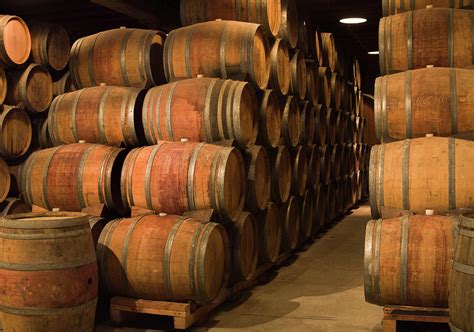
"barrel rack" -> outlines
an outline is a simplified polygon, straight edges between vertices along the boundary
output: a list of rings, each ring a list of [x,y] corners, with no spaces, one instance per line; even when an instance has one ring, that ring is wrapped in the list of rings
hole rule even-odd
[[[402,321],[422,322],[441,323],[448,323],[449,319],[449,309],[445,308],[430,308],[424,307],[402,306],[390,305],[392,306],[384,306],[383,310],[384,314],[383,323],[383,332],[397,332],[397,322]]]

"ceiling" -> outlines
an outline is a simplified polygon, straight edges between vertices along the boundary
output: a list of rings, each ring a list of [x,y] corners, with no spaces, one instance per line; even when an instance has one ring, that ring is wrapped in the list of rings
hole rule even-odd
[[[121,26],[133,27],[156,28],[166,31],[172,30],[180,25],[179,12],[179,0],[74,0],[70,1],[56,0],[0,0],[0,13],[17,15],[27,20],[36,19],[64,25],[74,40],[80,37],[100,31]],[[378,56],[368,55],[368,51],[377,50],[378,22],[381,15],[381,0],[295,0],[300,13],[306,13],[314,26],[318,25],[321,31],[333,32],[336,38],[336,42],[343,45],[346,53],[356,56],[360,61],[364,92],[373,93],[373,86],[375,78],[378,74]],[[345,25],[338,22],[340,18],[356,16],[367,18],[368,22],[358,25]]]

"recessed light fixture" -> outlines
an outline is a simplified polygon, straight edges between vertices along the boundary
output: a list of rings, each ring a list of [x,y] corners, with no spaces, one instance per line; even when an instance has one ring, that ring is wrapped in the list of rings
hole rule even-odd
[[[352,17],[350,18],[344,18],[339,20],[340,23],[347,24],[358,24],[367,22],[367,19],[358,17]]]
[[[379,51],[369,51],[368,54],[371,55],[378,55],[379,53]]]

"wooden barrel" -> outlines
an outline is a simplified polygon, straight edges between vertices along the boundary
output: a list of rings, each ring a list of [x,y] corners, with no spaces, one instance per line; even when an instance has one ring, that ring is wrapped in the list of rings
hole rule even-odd
[[[259,3],[252,0],[237,1],[231,0],[222,0],[217,2],[213,0],[181,0],[180,9],[181,22],[183,26],[186,26],[201,22],[212,21],[218,19],[236,21],[240,21],[263,24],[273,36],[277,36],[280,29],[282,12],[281,0],[269,0]]]
[[[181,215],[186,211],[205,209],[216,209],[223,218],[235,219],[239,215],[244,206],[246,186],[245,167],[243,159],[240,153],[236,148],[226,147],[210,144],[190,142],[175,142],[159,141],[157,145],[133,149],[126,158],[122,169],[121,186],[122,200],[128,206]]]
[[[3,320],[3,328],[8,331],[93,331],[98,292],[98,276],[97,261],[93,245],[87,215],[80,213],[55,212],[51,213],[33,213],[4,216],[0,228],[0,243],[3,250],[0,256],[0,283],[2,287],[2,295],[0,299],[1,313]]]
[[[318,69],[319,83],[319,103],[323,105],[327,108],[329,108],[331,104],[331,74],[329,68],[325,67],[319,67]]]
[[[312,189],[308,189],[299,199],[300,213],[300,244],[310,238],[313,232],[313,217],[314,193]]]
[[[306,65],[305,60],[303,54],[300,50],[296,50],[290,62],[291,77],[290,84],[290,93],[299,98],[300,100],[304,100],[306,96],[307,88]]]
[[[322,43],[322,36],[318,26],[315,27],[314,40],[314,49],[315,51],[314,58],[317,62],[318,67],[319,67],[323,66],[324,60],[323,48]]]
[[[471,166],[474,161],[474,142],[459,139],[436,137],[427,137],[373,146],[370,155],[370,202],[373,219],[379,218],[383,207],[412,211],[418,214],[430,209],[440,212],[471,206],[474,199],[474,189],[470,184],[474,177]]]
[[[288,48],[285,41],[281,38],[277,38],[274,43],[272,48],[270,52],[270,58],[271,68],[269,86],[281,95],[287,95],[289,91],[291,82],[290,60],[289,55]]]
[[[332,145],[336,143],[336,136],[337,132],[336,128],[337,124],[338,111],[334,110],[335,109],[328,108],[326,111],[326,143]]]
[[[246,149],[243,154],[246,169],[247,179],[246,184],[245,207],[246,211],[256,212],[265,209],[268,205],[271,193],[271,173],[270,160],[266,150],[261,146],[251,146]]]
[[[77,90],[72,82],[72,81],[69,70],[57,81],[53,82],[53,96],[55,97],[65,93],[71,92]]]
[[[450,217],[438,216],[407,216],[369,221],[366,227],[364,264],[365,268],[364,278],[365,298],[367,302],[380,305],[404,305],[428,307],[448,307],[448,286],[450,263],[452,256],[452,227],[456,220]]]
[[[325,106],[320,104],[316,104],[314,108],[315,122],[315,132],[314,139],[315,137],[314,143],[315,143],[321,146],[325,145],[327,133],[326,134],[327,126],[327,120],[326,122],[327,115]]]
[[[299,104],[301,112],[301,130],[299,144],[304,145],[312,144],[314,140],[315,130],[315,111],[313,105],[308,101],[303,101]]]
[[[164,50],[164,68],[167,81],[170,82],[185,78],[192,78],[199,74],[207,76],[238,80],[242,81],[248,79],[257,87],[263,90],[267,87],[270,75],[270,52],[268,40],[263,26],[256,24],[232,21],[211,21],[213,22],[200,23],[187,27],[177,29],[170,32],[166,40]]]
[[[257,220],[258,231],[258,243],[259,247],[258,251],[259,255],[258,265],[270,262],[276,262],[279,256],[282,238],[282,223],[280,218],[278,206],[270,201],[266,209],[256,214],[255,220]]]
[[[474,18],[474,12],[469,10],[438,8],[414,10],[383,18],[381,18],[379,26],[380,73],[384,75],[407,70],[421,68],[431,65],[438,67],[453,67],[460,68],[472,66],[474,58],[470,50],[473,45],[472,41],[474,34],[471,30],[466,28]]]
[[[289,197],[292,183],[292,162],[290,153],[288,148],[284,146],[279,146],[276,150],[271,153],[272,172],[271,185],[271,194],[272,200],[278,204],[286,203]]]
[[[316,145],[309,145],[308,148],[308,188],[313,188],[320,182],[321,170],[320,154],[319,147]]]
[[[320,89],[319,85],[320,83],[318,70],[316,66],[316,62],[313,60],[306,60],[306,84],[307,88],[306,95],[306,100],[309,100],[313,105],[317,105],[319,102],[319,97]]]
[[[71,45],[68,33],[62,25],[34,22],[28,24],[31,36],[31,59],[33,63],[37,63],[56,71],[59,71],[65,68],[68,64]]]
[[[110,220],[105,219],[105,218],[93,216],[88,216],[89,225],[91,230],[92,240],[93,238],[94,249],[97,250],[98,240],[99,242],[100,235],[105,227],[106,225]]]
[[[191,141],[204,142],[212,142],[230,139],[236,139],[237,143],[242,147],[255,144],[258,132],[258,118],[257,99],[254,89],[249,83],[236,81],[210,78],[196,78],[176,82],[151,88],[147,93],[143,105],[143,123],[146,139],[149,145],[157,144],[158,140],[178,141],[182,138],[187,138]]]
[[[349,175],[353,173],[356,169],[356,156],[354,148],[352,143],[349,143],[345,144],[345,147],[347,155],[346,154],[347,158],[346,161],[348,166],[347,169],[347,174]]]
[[[229,240],[223,226],[215,223],[204,223],[191,218],[172,215],[145,215],[132,218],[114,220],[108,223],[101,234],[97,250],[101,283],[110,295],[122,296],[152,300],[188,301],[192,300],[202,304],[220,300],[225,293],[230,271],[230,255]]]
[[[31,47],[31,36],[27,25],[20,17],[7,15],[0,15],[0,63],[8,67],[21,65],[27,61],[30,55]]]
[[[452,331],[472,331],[474,328],[474,302],[472,292],[474,281],[474,271],[472,259],[474,250],[474,234],[474,216],[472,212],[462,215],[454,247],[453,258],[450,274],[449,292],[450,326]]]
[[[18,107],[4,105],[0,107],[2,110],[0,113],[0,156],[2,156],[6,159],[11,159],[25,155],[28,151],[32,140],[32,125],[29,117],[27,113]]]
[[[37,113],[46,111],[50,105],[53,97],[52,78],[46,68],[36,64],[30,64],[27,68],[11,70],[7,72],[8,82],[8,87],[5,102],[10,105],[17,105],[22,103],[27,110],[33,113]]]
[[[372,146],[380,143],[376,137],[375,121],[374,108],[374,99],[372,95],[363,94],[363,106],[361,116],[366,120],[366,124],[363,133],[360,137],[364,142]]]
[[[34,152],[22,166],[20,177],[20,187],[26,203],[30,206],[35,205],[50,210],[54,208],[69,211],[80,211],[84,208],[103,204],[121,214],[125,213],[120,196],[120,184],[119,179],[123,161],[126,152],[122,149],[92,144],[83,143],[66,145]]]
[[[337,191],[336,183],[335,181],[331,181],[327,183],[326,183],[324,187],[324,196],[326,197],[325,202],[325,207],[326,213],[325,218],[324,225],[328,224],[333,221],[336,217],[336,199],[333,198],[336,197]]]
[[[325,187],[324,183],[320,183],[314,187],[314,192],[313,215],[313,235],[315,235],[322,229],[326,222],[326,199],[332,199],[330,198],[326,198]]]
[[[8,198],[0,204],[0,216],[2,217],[17,214],[22,214],[31,212],[31,209],[25,204],[23,200],[16,198],[10,197],[12,198]]]
[[[0,69],[0,104],[3,104],[5,100],[8,87],[8,83],[7,76],[5,71],[1,66]]]
[[[359,62],[357,58],[353,58],[352,65],[352,75],[353,85],[356,87],[360,88],[362,87],[361,80],[361,75]]]
[[[298,49],[302,51],[304,55],[305,58],[309,58],[310,50],[310,43],[309,38],[310,32],[309,27],[307,23],[309,21],[306,16],[302,18],[299,14],[300,17],[298,21],[298,36],[297,45]]]
[[[349,122],[347,117],[344,111],[340,110],[341,111],[336,112],[336,122],[335,126],[336,142],[339,143],[344,143],[346,140],[346,133]]]
[[[236,221],[229,225],[230,230],[229,235],[232,246],[231,282],[235,282],[244,280],[248,280],[252,278],[256,270],[258,259],[258,231],[256,221],[249,212],[243,212]],[[219,255],[219,252],[214,253]]]
[[[474,76],[471,69],[447,68],[423,68],[385,76],[376,79],[375,88],[375,126],[377,139],[383,142],[424,136],[430,132],[438,136],[455,136],[474,140],[474,122],[470,121],[474,113],[474,107],[468,101],[474,97],[471,92],[474,87]]]
[[[1,158],[0,159],[0,202],[4,202],[7,197],[9,193],[11,184],[11,180],[10,171],[6,162]]]
[[[294,195],[301,196],[303,195],[306,189],[308,181],[308,163],[309,159],[308,152],[305,146],[298,146],[292,154],[292,177],[291,190]]]
[[[337,179],[341,176],[342,160],[344,151],[342,145],[340,144],[335,144],[329,147],[330,150],[331,170],[332,179]]]
[[[357,172],[354,171],[350,176],[351,186],[351,202],[353,206],[358,203],[359,199],[357,195],[358,195],[358,191],[359,185],[358,179]]]
[[[165,34],[159,31],[152,30],[132,29],[121,28],[104,31],[76,40],[71,49],[69,66],[72,80],[76,88],[82,88],[100,85],[101,82],[108,85],[127,86],[141,88],[146,88],[165,83],[163,68],[163,46],[165,38]]]
[[[334,37],[332,33],[324,32],[320,34],[322,38],[323,60],[323,64],[324,66],[329,68],[333,74],[336,70],[336,66],[337,54],[335,44]]]
[[[278,33],[278,37],[283,39],[287,42],[288,46],[292,49],[296,49],[298,42],[298,22],[299,22],[297,9],[296,4],[294,0],[281,0],[281,16],[282,14],[280,28]]]
[[[409,0],[382,0],[382,10],[383,16],[393,15],[407,11],[419,9],[423,9],[430,5],[436,8],[464,8],[462,9],[472,8],[472,2],[469,0],[459,0],[455,1],[443,0],[417,0],[413,1]]]
[[[341,216],[344,207],[343,196],[343,179],[341,176],[340,178],[333,180],[334,190],[335,203],[334,204],[333,219],[336,219]]]
[[[330,180],[332,175],[331,166],[331,150],[329,145],[322,145],[324,146],[319,146],[320,160],[320,181],[325,184],[327,184]]]
[[[284,144],[290,147],[295,147],[298,145],[300,138],[302,129],[301,126],[301,111],[299,107],[298,103],[295,97],[289,95],[283,100],[284,102],[282,114],[281,128],[281,132],[282,138]]]
[[[261,99],[259,113],[259,130],[257,138],[257,143],[271,148],[276,148],[280,142],[281,132],[282,110],[280,107],[280,102],[276,93],[272,90],[264,90],[260,95],[259,101]]]
[[[144,144],[144,136],[141,118],[141,113],[146,91],[138,88],[111,86],[113,87],[101,86],[87,88],[61,95],[55,98],[50,108],[48,116],[48,129],[53,145],[76,143],[82,140],[92,143],[98,143],[108,145],[115,145],[138,146]]]
[[[282,245],[282,250],[286,251],[295,249],[299,243],[300,227],[300,207],[297,199],[295,196],[291,196],[285,204],[281,208],[281,212],[283,228]]]
[[[330,104],[332,108],[336,110],[340,110],[341,106],[341,85],[339,73],[333,72],[331,76],[330,82],[331,90],[331,102]]]
[[[50,134],[49,134],[47,117],[43,117],[45,118],[35,119],[33,121],[33,129],[34,137],[35,137],[33,142],[35,146],[41,149],[44,149],[49,148],[54,146],[51,140]]]

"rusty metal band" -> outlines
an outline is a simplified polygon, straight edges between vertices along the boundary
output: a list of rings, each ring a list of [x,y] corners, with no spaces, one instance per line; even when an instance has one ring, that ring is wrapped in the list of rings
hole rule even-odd
[[[374,266],[373,265],[373,243],[374,237],[373,239],[373,234],[377,221],[373,220],[369,220],[366,226],[365,238],[364,255],[364,292],[366,301],[370,303],[374,303],[375,302],[373,290],[372,275]]]
[[[96,147],[96,145],[92,145],[86,149],[83,153],[80,160],[76,175],[77,192],[76,194],[81,208],[82,208],[86,207],[86,203],[84,198],[83,185],[83,177],[85,164],[87,159],[90,154]]]
[[[123,80],[125,86],[129,86],[130,84],[128,77],[127,71],[126,58],[127,45],[128,41],[129,38],[134,31],[137,31],[134,29],[128,29],[125,31],[125,35],[123,38],[121,45],[120,54],[120,58],[121,72]]]
[[[216,176],[217,171],[219,162],[219,153],[214,153],[214,154],[211,166],[211,173],[210,177],[209,186],[210,202],[211,208],[218,210],[218,209],[215,186]]]
[[[196,165],[199,154],[201,149],[205,144],[206,143],[199,143],[194,149],[191,156],[188,167],[187,180],[187,184],[186,189],[187,193],[188,203],[189,210],[196,210],[196,203],[194,197],[194,191],[195,187],[194,180],[196,171],[195,170]]]
[[[381,107],[382,113],[382,131],[383,133],[382,138],[382,142],[386,142],[390,141],[390,139],[388,133],[388,126],[387,105],[387,98],[388,80],[388,76],[384,76],[380,79],[382,79],[382,90],[381,88],[382,96],[382,109]]]
[[[223,30],[221,39],[219,56],[220,62],[220,67],[221,77],[225,79],[227,79],[226,62],[226,47],[228,35],[228,24],[224,22],[224,28]]]
[[[386,41],[387,59],[387,63],[386,74],[389,74],[391,69],[392,69],[392,55],[391,51],[392,51],[391,45],[392,41],[392,16],[390,16],[386,18],[386,26],[388,33],[385,37],[386,37]]]
[[[85,90],[86,89],[82,89],[76,93],[73,101],[71,119],[71,126],[73,135],[76,142],[78,142],[80,139],[79,135],[78,135],[76,118],[77,114],[77,109],[79,101],[81,97]]]
[[[148,158],[146,166],[145,176],[146,182],[145,180],[144,192],[146,200],[146,205],[147,209],[151,210],[155,210],[153,208],[151,193],[151,188],[152,178],[151,176],[152,168],[154,165],[155,159],[158,151],[161,147],[163,145],[157,145],[153,147],[152,146],[152,150]]]
[[[104,112],[105,104],[108,96],[110,92],[115,88],[111,87],[106,87],[105,92],[101,97],[98,106],[98,111],[97,109],[98,117],[98,124],[97,122],[100,143],[103,144],[107,145],[109,143],[115,143],[113,142],[108,142],[105,131],[105,123],[104,116],[105,118]]]
[[[47,182],[50,163],[53,157],[59,148],[60,147],[56,147],[53,151],[49,150],[51,151],[45,162],[42,173],[43,175],[42,181],[43,201],[44,206],[47,210],[51,210],[52,208],[48,202],[49,202],[48,197]]]
[[[452,269],[459,272],[466,274],[473,275],[474,277],[474,265],[468,265],[455,261],[453,261]]]
[[[166,295],[168,299],[173,299],[173,293],[171,283],[171,273],[170,269],[171,255],[173,243],[179,229],[184,221],[188,217],[179,217],[176,222],[173,226],[169,234],[165,245],[163,257],[163,281]]]
[[[466,229],[470,228],[474,228],[474,218],[463,217],[462,219],[461,228],[466,228]]]
[[[223,106],[224,110],[224,122],[223,126],[224,132],[224,137],[227,139],[235,138],[235,134],[233,130],[233,108],[234,104],[233,102],[236,97],[236,93],[235,91],[238,86],[239,82],[232,82],[229,87],[226,91],[224,97],[225,102]]]
[[[454,15],[454,9],[450,8],[452,9],[448,9],[448,67],[454,67]]]
[[[201,234],[203,226],[207,224],[203,222],[201,223],[200,223],[196,229],[192,239],[190,248],[189,253],[189,260],[188,269],[189,281],[189,285],[191,292],[195,298],[197,295],[196,290],[197,288],[196,284],[195,273],[196,269],[195,268],[196,252],[199,248],[196,248],[198,240]]]
[[[457,107],[458,100],[457,95],[457,86],[456,69],[454,68],[449,68],[450,90],[450,96],[451,118],[451,134],[453,135],[458,133],[458,128]]]
[[[413,15],[414,11],[409,11],[407,15],[408,15],[407,20],[407,27],[406,25],[407,33],[407,58],[408,70],[409,70],[413,69]],[[390,55],[390,60],[391,58],[391,53]]]
[[[150,63],[152,40],[155,37],[156,33],[155,31],[149,31],[143,41],[143,44],[139,44],[139,56],[138,67],[142,80],[146,82],[144,87],[150,87],[158,84],[153,81],[153,74]]]
[[[217,123],[218,133],[219,135],[218,139],[223,140],[226,138],[225,131],[226,116],[225,109],[225,97],[227,96],[228,86],[229,85],[233,84],[234,81],[230,80],[225,80],[222,85],[219,91],[217,106]]]
[[[406,139],[403,143],[402,167],[402,188],[403,206],[404,210],[410,210],[410,199],[409,195],[410,185],[409,174],[410,152],[410,140]]]
[[[396,14],[396,10],[395,5],[393,2],[390,6],[390,15],[394,15]],[[399,1],[402,3],[403,3],[404,0]]]
[[[460,232],[459,230],[459,235],[462,235],[468,237],[474,238],[474,230],[471,230],[464,228],[461,227]]]
[[[196,277],[197,281],[196,286],[196,293],[199,299],[206,303],[213,301],[209,297],[207,293],[205,281],[205,264],[204,260],[206,255],[205,255],[210,235],[215,226],[211,223],[207,223],[205,229],[201,238],[202,245],[198,249],[198,253],[196,261],[197,261],[197,270],[198,272]]]
[[[152,142],[157,145],[158,140],[163,140],[163,134],[161,130],[161,102],[163,94],[166,89],[166,87],[162,86],[163,87],[159,87],[159,92],[158,99],[156,104],[153,103],[151,109],[156,111],[155,112],[156,122],[156,126],[158,137],[159,138],[157,138],[154,130],[152,128],[152,136],[154,141]]]
[[[110,252],[110,242],[115,230],[120,223],[123,219],[116,219],[106,224],[106,225],[100,235],[99,240],[97,246],[97,256],[98,260],[99,272],[101,276],[100,280],[104,281],[104,286],[105,284],[108,289],[108,285],[112,285],[109,281],[107,270],[108,263],[107,260]]]
[[[60,270],[80,267],[88,264],[95,263],[96,259],[95,255],[90,256],[92,257],[87,257],[72,261],[61,262],[47,263],[25,264],[10,263],[6,263],[0,262],[0,269],[15,271],[35,271],[56,270]],[[68,238],[70,237],[85,236],[90,235],[90,229],[83,230],[74,232],[69,232],[70,236],[62,236]],[[25,237],[18,240],[33,240],[38,239],[43,240],[43,238],[33,238]],[[55,236],[50,238],[44,238],[44,240],[54,240]],[[3,236],[1,238],[9,238]]]
[[[73,230],[65,231],[60,233],[48,234],[37,233],[33,234],[25,234],[11,233],[7,233],[0,231],[0,238],[4,239],[27,240],[41,240],[56,239],[76,237],[78,236],[90,234],[90,228],[83,229],[79,229],[75,228]],[[43,227],[31,227],[31,229],[35,229],[44,228],[48,226],[43,223]],[[24,224],[21,228],[25,228]],[[22,265],[24,264],[19,264]]]
[[[407,293],[408,281],[408,259],[409,225],[409,217],[410,216],[406,215],[401,217],[401,233],[400,256],[400,305],[407,305],[407,297],[408,291]]]
[[[191,65],[191,61],[190,63],[191,58],[190,51],[190,47],[193,33],[193,29],[188,29],[187,34],[186,32],[185,49],[185,63],[186,77],[191,78],[192,78]]]
[[[375,87],[374,91],[375,95],[374,104],[374,115],[375,129],[376,137],[377,141],[381,142],[382,140],[383,133],[382,132],[382,111],[381,92],[382,94],[381,88],[382,90],[381,85],[382,77],[378,77],[375,81]]]
[[[381,241],[381,237],[383,221],[380,219],[376,221],[375,230],[375,239],[374,254],[375,254],[373,274],[374,276],[374,299],[376,304],[381,304],[380,278],[380,261]]]
[[[456,140],[450,136],[448,143],[448,170],[449,174],[448,178],[449,188],[449,210],[456,209],[456,150]]]
[[[96,41],[101,33],[97,33],[96,35],[92,36],[93,40],[92,44],[89,48],[88,53],[88,73],[91,84],[91,86],[96,86],[98,85],[94,77],[93,68],[93,53]]]
[[[128,173],[126,179],[127,181],[128,179],[128,189],[127,187],[129,205],[132,207],[134,206],[133,189],[133,175],[135,163],[138,156],[145,148],[137,148],[139,149],[135,149],[129,154],[128,154],[127,158],[130,157],[130,161],[128,167]]]
[[[152,129],[152,125],[150,124],[149,113],[155,111],[155,107],[149,106],[151,105],[156,93],[155,94],[156,89],[162,89],[157,87],[146,92],[141,112],[142,112],[142,123],[144,131],[146,141],[149,145],[153,145],[154,134]],[[122,112],[122,116],[124,116],[123,114]],[[151,116],[152,118],[152,113]]]
[[[166,126],[168,137],[169,140],[174,141],[174,137],[172,127],[172,114],[171,107],[173,95],[175,90],[178,83],[178,81],[171,85],[170,90],[168,93],[166,104]]]
[[[0,305],[0,311],[9,314],[13,315],[30,316],[51,316],[56,315],[60,317],[69,314],[82,314],[88,309],[92,307],[96,308],[97,302],[97,298],[87,303],[72,307],[60,308],[46,308],[24,307],[12,307]]]
[[[247,13],[246,21],[250,21],[251,17],[250,6],[249,2],[247,0],[246,9],[246,15]],[[258,4],[258,0],[254,0],[257,2]]]
[[[218,80],[217,79],[213,79],[209,85],[207,89],[205,100],[204,113],[204,126],[206,137],[207,142],[213,142],[214,140],[212,134],[212,129],[211,127],[215,124],[211,123],[211,106],[210,108],[211,102],[211,98],[213,90],[215,85]]]
[[[409,138],[413,138],[412,110],[412,70],[407,70],[405,76],[405,117],[406,137]]]
[[[374,145],[371,149],[370,155],[369,168],[369,198],[372,218],[375,219],[380,218],[379,211],[377,207],[377,187],[376,178],[378,159],[378,155],[379,145]]]
[[[385,60],[386,62],[385,55],[385,35],[386,21],[387,19],[388,18],[384,17],[380,19],[379,24],[378,37],[379,59],[380,74],[383,75],[387,74],[386,71]]]

